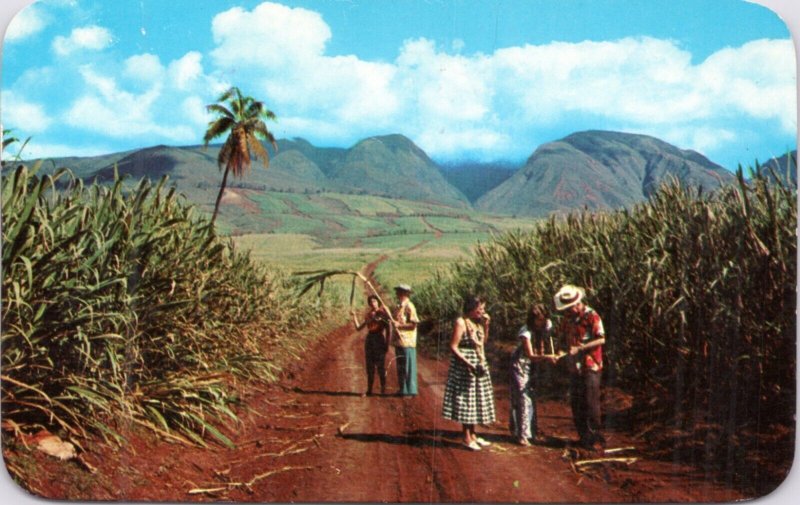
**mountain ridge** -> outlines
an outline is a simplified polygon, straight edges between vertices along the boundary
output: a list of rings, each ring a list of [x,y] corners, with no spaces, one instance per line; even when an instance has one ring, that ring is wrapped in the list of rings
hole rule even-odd
[[[451,207],[499,214],[538,217],[580,209],[601,210],[627,207],[644,200],[667,178],[673,176],[685,183],[710,190],[733,180],[733,174],[696,151],[681,149],[660,139],[645,135],[589,129],[537,147],[524,163],[497,162],[493,163],[469,162],[436,163],[415,143],[401,134],[367,137],[348,148],[318,147],[303,138],[277,139],[278,149],[267,145],[271,160],[268,170],[264,170],[260,160],[254,160],[249,174],[243,180],[229,179],[229,187],[256,191],[331,192],[361,194],[443,204]],[[51,165],[77,167],[77,175],[86,180],[109,181],[116,167],[119,174],[156,179],[169,174],[173,184],[192,201],[206,208],[213,203],[221,178],[216,158],[220,148],[220,144],[174,147],[163,145],[87,158],[67,157],[54,159]]]
[[[510,178],[478,199],[475,207],[482,211],[521,216],[544,217],[554,212],[562,213],[577,209],[612,210],[628,207],[645,200],[671,175],[686,184],[714,189],[733,180],[733,174],[695,151],[680,149],[657,138],[645,135],[595,130],[572,133],[560,140],[540,145],[528,159],[523,167]]]
[[[797,184],[797,150],[793,150],[779,157],[773,157],[761,166],[762,169],[770,179],[776,179],[793,184]]]

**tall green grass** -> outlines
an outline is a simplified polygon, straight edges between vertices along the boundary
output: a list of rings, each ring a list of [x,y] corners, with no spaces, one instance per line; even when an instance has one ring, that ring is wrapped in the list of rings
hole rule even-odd
[[[127,421],[144,425],[166,436],[203,444],[209,435],[228,446],[230,442],[218,425],[237,422],[232,406],[237,402],[235,381],[249,379],[274,380],[280,355],[300,352],[290,335],[291,329],[307,325],[317,314],[297,301],[295,285],[287,276],[276,276],[215,234],[213,227],[161,181],[156,187],[144,179],[133,190],[124,190],[120,178],[111,186],[87,186],[64,171],[41,177],[24,167],[2,174],[3,251],[2,308],[2,418],[25,428],[56,426],[71,436],[83,436],[92,431],[117,440],[120,424]]]
[[[609,358],[606,380],[634,394],[640,422],[664,423],[659,435],[669,431],[697,449],[688,457],[721,465],[729,478],[754,479],[755,435],[768,434],[778,425],[794,427],[795,403],[795,315],[797,191],[794,186],[773,183],[757,166],[749,181],[738,171],[738,183],[710,194],[671,182],[660,189],[649,201],[628,211],[603,214],[574,213],[565,219],[552,218],[531,232],[511,232],[477,248],[470,259],[462,262],[419,289],[414,299],[422,315],[443,322],[457,314],[464,293],[480,293],[488,298],[496,338],[513,338],[513,330],[524,321],[524,308],[532,302],[544,302],[552,307],[552,296],[564,282],[586,286],[588,303],[602,315],[609,338],[606,347]]]

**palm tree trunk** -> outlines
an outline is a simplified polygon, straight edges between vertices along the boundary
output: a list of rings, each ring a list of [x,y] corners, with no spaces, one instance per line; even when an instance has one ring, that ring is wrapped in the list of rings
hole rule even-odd
[[[216,199],[215,206],[211,221],[212,226],[214,224],[219,210],[220,203],[226,187],[228,175],[230,170],[230,165],[226,165],[226,167],[221,185],[220,190]]]

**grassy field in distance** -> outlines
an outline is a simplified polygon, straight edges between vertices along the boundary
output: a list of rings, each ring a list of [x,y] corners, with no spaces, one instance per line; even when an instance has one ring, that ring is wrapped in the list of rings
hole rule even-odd
[[[516,228],[529,229],[535,226],[536,220],[489,215],[427,203],[370,196],[329,193],[314,193],[310,194],[248,191],[242,194],[252,203],[247,212],[224,205],[221,213],[226,217],[219,229],[232,234],[237,247],[249,250],[254,259],[290,273],[315,270],[360,270],[369,263],[383,258],[376,270],[376,277],[386,289],[401,282],[417,286],[429,279],[437,271],[466,256],[476,244],[488,241],[492,235]],[[333,296],[348,304],[351,287],[349,278],[341,275],[325,285],[326,296]],[[259,233],[247,233],[255,229],[264,231]],[[357,303],[364,304],[360,296]]]
[[[415,234],[405,234],[363,238],[357,246],[345,247],[322,245],[313,236],[301,234],[254,234],[232,237],[237,248],[249,250],[254,259],[290,273],[313,270],[348,270],[359,271],[366,265],[383,257],[387,257],[378,265],[376,276],[382,285],[387,288],[402,282],[416,286],[429,279],[436,270],[444,268],[466,255],[480,241],[487,241],[491,234],[485,233],[460,233],[444,234],[438,238],[433,233]],[[334,296],[344,303],[349,303],[350,279],[344,276],[333,278],[326,286],[326,296]]]

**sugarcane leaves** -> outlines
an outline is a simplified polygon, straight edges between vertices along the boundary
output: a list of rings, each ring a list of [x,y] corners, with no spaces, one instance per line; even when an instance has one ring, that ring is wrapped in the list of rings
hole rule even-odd
[[[158,409],[151,405],[146,405],[145,407],[147,412],[165,431],[169,431],[170,427],[165,417],[161,413]]]
[[[354,278],[353,282],[355,282],[355,277],[359,276],[363,277],[357,272],[346,270],[316,270],[312,271],[302,271],[294,273],[294,277],[300,278],[304,278],[300,288],[299,296],[302,296],[316,286],[319,285],[320,289],[317,296],[321,296],[324,290],[325,281],[329,278],[340,275],[352,275]]]
[[[189,418],[211,434],[217,439],[230,449],[234,449],[235,445],[232,441],[212,425],[193,412],[189,412],[188,415]],[[194,436],[194,430],[187,429],[185,432]]]
[[[34,179],[31,184],[24,189],[17,187],[20,192],[19,197],[25,199],[15,223],[6,222],[5,226],[11,226],[8,235],[4,236],[3,263],[12,263],[19,251],[32,236],[32,230],[36,229],[30,223],[34,210],[47,189],[53,185],[54,177],[47,176],[38,180]],[[27,178],[27,170],[26,166],[20,166],[15,173],[15,180],[22,181]]]
[[[128,186],[118,178],[106,185],[85,186],[77,178],[58,185],[59,178],[72,175],[60,169],[56,175],[38,177],[24,167],[2,175],[3,254],[2,299],[3,314],[2,353],[4,415],[24,429],[55,424],[79,436],[92,429],[112,441],[121,440],[107,421],[130,420],[173,440],[201,442],[206,436],[225,444],[209,426],[219,419],[234,420],[233,395],[228,392],[238,377],[270,381],[276,379],[276,368],[265,343],[315,317],[319,312],[296,300],[296,282],[272,272],[233,249],[230,241],[217,236],[213,228],[162,180],[156,187],[144,180]],[[277,346],[297,355],[300,351],[291,338]],[[224,374],[209,382],[208,373]],[[198,419],[185,415],[193,411]]]
[[[736,183],[712,192],[704,192],[672,182],[660,187],[645,202],[623,212],[607,212],[602,218],[586,213],[544,220],[531,232],[503,235],[476,249],[471,257],[418,288],[414,304],[426,318],[444,322],[458,310],[456,301],[466,293],[479,292],[504,310],[492,310],[492,331],[499,339],[513,338],[529,302],[546,302],[564,281],[586,286],[588,302],[601,314],[608,335],[609,375],[665,423],[678,426],[691,425],[698,417],[728,427],[718,447],[742,449],[748,447],[742,432],[759,423],[752,415],[766,411],[782,416],[781,422],[794,426],[793,412],[796,372],[795,356],[797,236],[797,185],[755,171],[749,180],[739,171]]]

